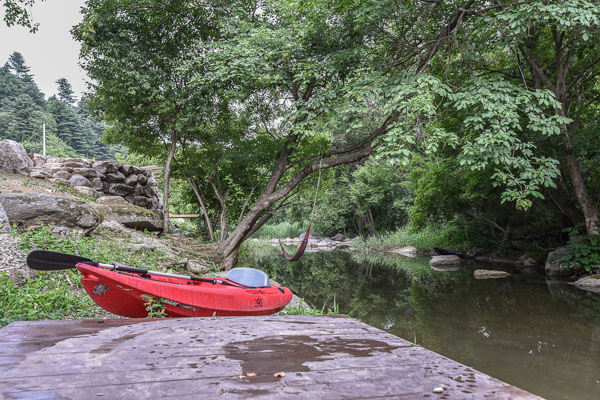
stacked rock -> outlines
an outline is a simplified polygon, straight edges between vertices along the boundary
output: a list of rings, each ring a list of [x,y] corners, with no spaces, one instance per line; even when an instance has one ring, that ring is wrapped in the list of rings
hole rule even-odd
[[[52,183],[64,182],[69,184],[79,191],[94,197],[103,196],[121,196],[129,203],[155,211],[160,212],[162,204],[160,191],[154,178],[152,172],[135,166],[122,164],[115,161],[102,161],[96,162],[79,158],[55,158],[35,154],[30,156],[34,164],[30,169],[29,176],[34,178],[47,179]]]

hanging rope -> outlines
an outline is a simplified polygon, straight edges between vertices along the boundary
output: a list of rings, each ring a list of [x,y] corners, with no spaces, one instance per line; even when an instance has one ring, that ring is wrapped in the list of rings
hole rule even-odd
[[[317,201],[320,183],[322,168],[321,170],[322,162],[322,157],[319,166],[319,174],[318,179],[312,210],[310,215],[308,228],[300,245],[298,249],[294,255],[290,255],[284,248],[282,243],[279,238],[279,242],[283,255],[287,260],[291,262],[296,261],[301,258],[304,253],[309,241],[311,225],[312,225],[312,220],[314,213]]]

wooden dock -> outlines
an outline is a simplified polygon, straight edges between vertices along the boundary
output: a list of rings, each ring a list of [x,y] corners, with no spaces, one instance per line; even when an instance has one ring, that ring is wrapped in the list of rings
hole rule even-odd
[[[0,399],[152,399],[162,397],[176,397],[194,399],[355,399],[378,398],[420,399],[540,399],[538,397],[390,334],[350,318],[341,316],[273,316],[267,317],[199,318],[153,320],[143,319],[15,322],[0,330]]]

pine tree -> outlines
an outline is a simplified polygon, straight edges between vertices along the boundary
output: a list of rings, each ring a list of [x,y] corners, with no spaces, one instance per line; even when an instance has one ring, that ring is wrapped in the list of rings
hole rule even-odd
[[[15,73],[18,77],[25,81],[29,83],[33,81],[33,75],[29,75],[30,67],[26,66],[24,58],[20,52],[15,51],[10,55],[8,63],[10,67]]]
[[[72,95],[74,94],[71,85],[66,78],[59,78],[56,82],[58,86],[58,95],[59,99],[68,104],[74,104],[76,101],[76,97]]]

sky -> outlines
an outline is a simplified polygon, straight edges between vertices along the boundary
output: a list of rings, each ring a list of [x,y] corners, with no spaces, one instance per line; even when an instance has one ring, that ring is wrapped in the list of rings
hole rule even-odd
[[[34,77],[35,82],[47,98],[57,93],[56,80],[62,77],[66,78],[71,84],[77,99],[81,99],[81,94],[87,90],[86,82],[88,79],[86,74],[78,65],[79,45],[72,37],[70,33],[71,28],[83,19],[79,12],[86,0],[49,0],[43,2],[37,1],[32,10],[34,22],[39,23],[39,29],[35,34],[29,33],[29,29],[15,26],[8,28],[4,22],[4,9],[0,6],[0,67],[7,61],[12,52],[17,51],[22,54]]]

